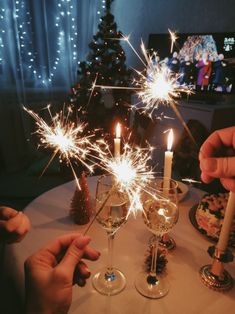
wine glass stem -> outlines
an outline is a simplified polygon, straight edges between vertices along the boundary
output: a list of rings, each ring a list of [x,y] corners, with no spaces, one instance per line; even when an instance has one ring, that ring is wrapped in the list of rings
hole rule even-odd
[[[152,277],[155,277],[156,279],[157,265],[156,267],[157,259],[157,255],[159,243],[159,237],[155,235],[154,234],[154,239],[152,249],[152,256],[151,267],[150,274],[148,274]]]
[[[114,233],[108,233],[108,261],[107,270],[107,274],[112,274],[113,270],[113,249],[114,237]]]

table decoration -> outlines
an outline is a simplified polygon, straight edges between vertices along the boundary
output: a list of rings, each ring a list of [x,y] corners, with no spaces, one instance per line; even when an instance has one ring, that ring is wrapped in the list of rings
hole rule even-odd
[[[92,213],[92,208],[90,195],[88,186],[86,178],[85,172],[82,172],[81,176],[79,178],[79,183],[80,189],[76,188],[73,196],[71,201],[69,215],[70,213],[70,216],[76,224],[81,225],[87,224],[90,220]]]
[[[212,264],[206,265],[202,267],[199,272],[202,282],[208,287],[217,291],[227,291],[233,287],[233,279],[229,273],[224,268],[224,264],[233,260],[233,256],[227,248],[228,244],[229,236],[230,231],[234,216],[235,208],[235,193],[230,192],[225,214],[224,220],[217,245],[213,248],[209,248],[209,253],[213,259]]]

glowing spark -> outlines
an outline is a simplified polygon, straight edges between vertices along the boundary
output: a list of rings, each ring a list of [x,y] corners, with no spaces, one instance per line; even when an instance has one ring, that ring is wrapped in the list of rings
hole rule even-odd
[[[104,140],[100,140],[96,148],[96,152],[98,152],[99,156],[98,158],[100,162],[99,166],[112,175],[113,175],[115,184],[116,184],[120,192],[123,192],[127,194],[129,199],[130,204],[129,211],[129,215],[131,212],[135,215],[138,210],[142,210],[141,193],[144,191],[148,191],[148,185],[154,176],[153,169],[148,164],[151,159],[152,148],[150,147],[147,148],[133,147],[126,143],[124,145],[122,154],[118,157],[113,157],[108,145]]]
[[[156,53],[148,54],[143,42],[141,42],[141,50],[144,57],[144,61],[129,41],[129,36],[123,36],[122,38],[112,39],[113,40],[122,40],[128,43],[128,44],[144,66],[144,71],[141,72],[134,69],[137,74],[137,78],[133,82],[133,87],[126,87],[95,85],[98,87],[112,89],[130,89],[135,90],[140,100],[138,107],[138,103],[130,107],[135,111],[136,109],[142,114],[146,115],[153,119],[155,109],[156,109],[161,105],[169,105],[173,110],[187,132],[193,143],[197,146],[197,145],[189,129],[177,108],[175,102],[176,99],[180,97],[183,92],[189,95],[193,93],[187,86],[181,86],[179,82],[180,74],[176,74],[171,71],[166,64],[161,62],[155,63]],[[175,34],[171,31],[174,41],[176,40]]]
[[[84,123],[76,123],[69,121],[69,116],[72,112],[71,106],[70,108],[69,106],[67,115],[65,115],[64,110],[61,111],[54,116],[51,115],[50,105],[47,108],[51,118],[51,124],[49,124],[44,120],[36,113],[24,107],[24,110],[31,115],[36,122],[37,128],[35,133],[39,135],[40,139],[41,145],[47,148],[50,148],[54,151],[52,157],[44,170],[42,174],[44,173],[50,164],[58,153],[60,160],[65,160],[70,166],[78,186],[79,186],[78,180],[74,169],[71,163],[71,159],[80,161],[91,173],[94,167],[86,162],[90,160],[86,158],[90,155],[91,145],[90,138],[94,136],[93,134],[87,136],[83,135],[86,124]]]
[[[170,34],[171,40],[171,47],[170,52],[172,53],[173,52],[173,48],[174,44],[178,37],[177,38],[176,32],[174,32],[169,29],[168,30]]]
[[[195,183],[201,184],[203,182],[195,180],[191,178],[183,178],[182,181],[187,182],[190,184]]]
[[[160,105],[171,105],[174,103],[175,99],[180,97],[182,92],[189,94],[192,92],[187,88],[179,85],[178,81],[180,77],[180,74],[176,74],[172,72],[165,64],[153,64],[150,57],[150,62],[149,66],[150,70],[150,75],[146,76],[143,72],[136,71],[139,77],[140,78],[134,81],[135,86],[139,89],[142,87],[142,90],[138,91],[137,94],[143,104],[139,109],[144,113],[152,117],[155,109]]]

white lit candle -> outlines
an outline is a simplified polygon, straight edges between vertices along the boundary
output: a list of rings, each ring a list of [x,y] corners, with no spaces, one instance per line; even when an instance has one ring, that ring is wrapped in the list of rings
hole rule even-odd
[[[120,156],[121,136],[121,127],[120,123],[117,123],[116,130],[116,135],[114,139],[114,157],[118,157]]]
[[[227,247],[228,242],[231,228],[233,221],[235,209],[235,193],[231,192],[230,192],[227,205],[226,208],[224,219],[220,234],[217,246],[217,249],[221,251],[225,251]]]
[[[165,151],[164,166],[164,177],[167,178],[168,178],[168,180],[165,180],[164,185],[165,188],[169,188],[169,180],[170,178],[171,180],[172,170],[172,166],[173,152],[171,151],[173,143],[173,131],[171,128],[168,135],[167,146],[167,151]]]

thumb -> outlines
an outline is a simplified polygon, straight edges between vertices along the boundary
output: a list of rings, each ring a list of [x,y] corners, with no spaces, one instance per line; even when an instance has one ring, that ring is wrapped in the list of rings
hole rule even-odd
[[[87,236],[81,236],[77,238],[71,243],[71,244],[68,249],[60,263],[60,266],[64,268],[66,270],[73,276],[73,273],[76,267],[76,266],[80,260],[82,258],[87,245],[88,245],[91,240],[91,238]]]
[[[234,177],[235,175],[235,157],[223,157],[219,158],[206,158],[201,160],[200,165],[202,171],[214,177],[219,178],[224,177],[222,178]]]

